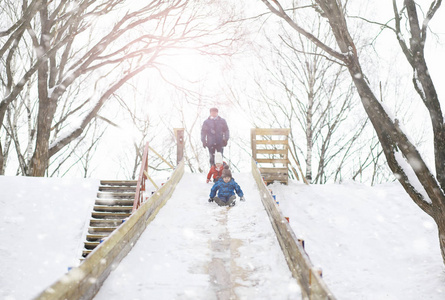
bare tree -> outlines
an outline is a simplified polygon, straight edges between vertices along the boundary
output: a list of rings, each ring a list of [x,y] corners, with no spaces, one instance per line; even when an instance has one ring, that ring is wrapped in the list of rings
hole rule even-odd
[[[26,153],[16,147],[23,175],[43,176],[48,168],[51,158],[70,143],[83,135],[88,125],[93,121],[110,97],[130,80],[148,68],[160,68],[156,61],[164,54],[194,40],[198,40],[217,32],[221,24],[215,21],[211,26],[202,22],[210,11],[199,9],[200,1],[171,0],[167,1],[154,0],[146,2],[124,0],[96,1],[83,0],[75,2],[61,0],[55,1],[41,0],[22,1],[21,11],[15,15],[16,3],[6,1],[1,4],[1,16],[7,16],[8,23],[5,30],[0,31],[0,54],[2,66],[0,77],[2,97],[0,104],[0,130],[6,130],[5,117],[15,101],[23,101],[27,85],[31,83],[29,99],[37,99],[26,106],[34,122],[27,140],[33,142],[25,149],[31,149],[33,153]],[[216,38],[211,41],[211,45],[197,42],[195,47],[205,51],[229,42]],[[4,172],[3,168],[7,146],[6,141],[0,141],[0,173]],[[17,138],[15,147],[20,144]]]
[[[368,141],[360,138],[364,130],[370,125],[366,118],[356,118],[352,121],[348,116],[357,114],[358,98],[354,95],[352,82],[348,81],[347,69],[331,60],[326,60],[323,50],[308,41],[298,33],[285,31],[285,24],[275,25],[281,29],[278,40],[268,35],[267,41],[271,46],[266,55],[262,52],[258,54],[261,67],[256,80],[256,92],[249,101],[253,103],[246,111],[251,111],[253,115],[252,121],[255,127],[286,127],[291,129],[290,138],[290,149],[296,157],[304,157],[303,166],[306,170],[305,174],[307,179],[313,183],[325,183],[329,180],[342,181],[342,174],[352,177],[358,173],[362,174],[373,165],[349,158],[353,156],[371,156],[364,149],[376,151],[375,147],[367,147]],[[318,38],[326,43],[334,39],[326,31],[323,18],[319,17],[306,23],[313,30]],[[245,100],[238,100],[239,104],[246,107]],[[266,35],[270,26],[265,26]],[[262,107],[257,111],[255,107]],[[368,175],[372,176],[371,169]]]
[[[441,1],[432,1],[424,20],[420,23],[415,2],[411,0],[405,0],[403,5],[402,12],[406,12],[410,42],[406,43],[399,24],[405,15],[398,10],[395,0],[393,2],[395,17],[395,26],[394,31],[403,51],[414,70],[414,85],[422,100],[429,112],[434,135],[435,163],[436,171],[435,175],[430,171],[418,150],[402,130],[397,119],[392,119],[374,94],[362,70],[355,44],[349,32],[345,16],[345,8],[339,0],[315,0],[314,8],[318,14],[326,18],[337,43],[337,47],[323,43],[310,32],[301,27],[295,20],[290,17],[278,1],[262,0],[271,12],[283,19],[294,29],[325,51],[330,57],[347,67],[362,101],[363,106],[375,129],[390,168],[411,198],[420,208],[434,219],[438,227],[440,246],[443,260],[445,264],[445,195],[444,191],[445,183],[445,134],[442,111],[434,85],[428,70],[424,54],[424,50],[429,21],[431,20],[441,5]]]

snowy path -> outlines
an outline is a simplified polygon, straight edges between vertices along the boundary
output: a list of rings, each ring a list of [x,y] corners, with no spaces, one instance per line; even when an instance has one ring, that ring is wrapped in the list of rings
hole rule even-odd
[[[299,287],[296,280],[292,278],[266,212],[263,208],[255,182],[250,173],[233,174],[236,180],[244,191],[247,201],[239,203],[233,208],[219,207],[214,203],[207,202],[211,184],[206,184],[203,174],[185,174],[171,198],[144,232],[132,250],[110,275],[94,299],[98,299],[169,299],[301,299]]]

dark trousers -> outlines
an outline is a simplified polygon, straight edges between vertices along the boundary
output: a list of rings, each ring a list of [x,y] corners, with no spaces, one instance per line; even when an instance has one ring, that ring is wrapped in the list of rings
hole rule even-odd
[[[229,197],[219,196],[214,198],[214,201],[220,206],[228,206],[237,198],[235,197],[237,196],[233,195]]]
[[[210,166],[213,166],[215,162],[215,151],[220,152],[222,156],[223,154],[223,146],[210,146],[208,147],[209,151],[210,161]]]

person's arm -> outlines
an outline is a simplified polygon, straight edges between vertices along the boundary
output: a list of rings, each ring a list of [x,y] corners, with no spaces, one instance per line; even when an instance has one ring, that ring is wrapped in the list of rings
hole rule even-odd
[[[207,183],[209,182],[213,174],[215,173],[214,167],[213,165],[210,169],[210,170],[207,176]]]
[[[228,141],[230,137],[230,133],[227,123],[225,119],[223,119],[223,138],[226,142]]]
[[[236,182],[234,182],[235,188],[235,190],[237,194],[239,197],[243,197],[244,196],[243,192],[240,187]]]
[[[202,126],[201,133],[201,140],[202,142],[204,147],[206,147],[206,145],[207,141],[206,143],[207,130],[208,132],[207,127],[205,120]]]
[[[216,182],[211,189],[210,196],[208,197],[213,198],[216,196],[216,193],[219,188],[219,184]]]

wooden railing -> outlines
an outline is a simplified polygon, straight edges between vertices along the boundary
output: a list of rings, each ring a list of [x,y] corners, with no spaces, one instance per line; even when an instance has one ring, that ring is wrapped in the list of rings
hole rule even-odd
[[[134,213],[139,207],[142,203],[145,189],[145,183],[147,178],[148,172],[147,174],[148,168],[148,159],[149,143],[147,142],[145,146],[142,158],[141,168],[139,176],[134,200],[133,205],[132,213]]]
[[[140,207],[144,200],[144,193],[146,190],[146,181],[148,178],[153,185],[157,191],[159,188],[153,180],[148,174],[148,152],[151,151],[156,155],[174,171],[175,167],[165,159],[157,152],[151,147],[150,147],[148,141],[144,148],[142,159],[141,167],[138,179],[137,187],[133,205],[132,214]],[[183,157],[184,141],[184,128],[175,128],[174,130],[177,142],[177,165],[181,162]]]
[[[252,159],[252,173],[254,177],[261,194],[261,199],[275,232],[281,248],[293,277],[297,279],[301,288],[303,299],[318,300],[318,299],[329,300],[333,300],[337,298],[332,294],[323,280],[319,269],[315,268],[310,260],[308,255],[304,249],[304,241],[297,238],[292,228],[279,209],[269,190],[263,181],[255,160]]]

